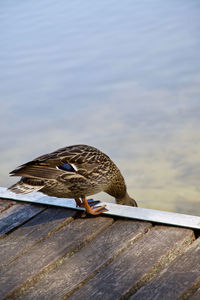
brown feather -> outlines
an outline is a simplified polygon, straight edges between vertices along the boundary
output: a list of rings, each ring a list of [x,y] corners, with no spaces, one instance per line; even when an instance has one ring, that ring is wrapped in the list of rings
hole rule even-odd
[[[11,172],[11,176],[18,176],[29,177],[47,179],[55,179],[59,176],[67,172],[54,168],[46,167],[34,165],[30,166],[25,166],[21,168],[15,170]]]

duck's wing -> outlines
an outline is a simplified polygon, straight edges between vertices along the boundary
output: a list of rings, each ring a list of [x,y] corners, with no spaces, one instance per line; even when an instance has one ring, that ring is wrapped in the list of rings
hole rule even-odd
[[[29,163],[20,166],[14,170],[10,172],[10,176],[18,176],[34,178],[49,179],[55,179],[59,176],[62,175],[63,172],[60,170],[52,167],[41,165],[34,161],[30,162],[27,162]]]
[[[46,154],[39,157],[20,166],[14,170],[10,172],[10,176],[21,176],[25,177],[45,179],[49,180],[53,179],[54,180],[60,177],[67,177],[65,175],[75,173],[73,174],[79,177],[82,176],[88,172],[95,166],[98,160],[98,156],[102,153],[98,150],[96,148],[84,145],[76,145],[59,149],[51,153]]]

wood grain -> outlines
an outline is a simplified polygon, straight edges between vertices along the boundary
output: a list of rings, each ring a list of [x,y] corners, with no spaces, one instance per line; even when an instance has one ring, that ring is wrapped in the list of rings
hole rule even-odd
[[[194,242],[186,251],[175,260],[166,268],[164,269],[162,273],[158,276],[150,283],[144,287],[131,297],[131,300],[136,299],[140,300],[147,299],[187,299],[191,296],[200,284],[200,238]]]
[[[0,213],[7,209],[8,208],[15,204],[15,202],[14,201],[2,199],[0,197]]]
[[[38,273],[42,274],[44,272],[54,267],[64,257],[70,255],[73,251],[77,251],[81,246],[96,235],[102,230],[108,226],[113,222],[111,218],[98,217],[98,218],[77,219],[65,226],[34,246],[28,251],[17,259],[4,268],[0,272],[1,284],[0,295],[1,299],[7,297],[11,300],[17,294],[26,282],[27,286],[32,280],[36,280]]]
[[[152,227],[151,223],[121,219],[116,221],[112,218],[99,216],[95,217],[77,218],[81,215],[74,210],[30,204],[18,203],[13,201],[0,199],[0,299],[36,300],[45,299],[61,300],[68,299],[74,300],[83,299],[129,299],[153,299],[188,299],[195,300],[200,299],[200,237],[196,241],[192,230],[182,228],[166,226],[158,226]]]
[[[24,204],[16,204],[3,211],[0,215],[0,235],[3,235],[9,232],[15,228],[21,225],[25,222],[45,209],[45,207],[40,205]]]
[[[132,245],[111,263],[101,271],[92,279],[70,297],[71,300],[87,299],[120,299],[128,296],[151,279],[171,261],[176,257],[179,252],[183,251],[184,247],[194,239],[193,232],[190,230],[164,226],[156,226],[135,243]]]
[[[72,291],[80,285],[85,280],[93,276],[103,266],[108,263],[131,244],[140,237],[151,227],[151,223],[121,220],[116,222],[98,235],[98,236],[70,258],[65,260],[54,270],[41,279],[36,285],[31,287],[26,293],[21,295],[20,299],[59,299]]]
[[[64,224],[73,220],[73,218],[76,214],[76,211],[59,208],[48,208],[27,222],[23,225],[19,227],[14,231],[4,237],[4,238],[0,240],[0,253],[1,251],[0,260],[0,266],[4,266],[6,265],[21,255],[29,249],[48,235]]]

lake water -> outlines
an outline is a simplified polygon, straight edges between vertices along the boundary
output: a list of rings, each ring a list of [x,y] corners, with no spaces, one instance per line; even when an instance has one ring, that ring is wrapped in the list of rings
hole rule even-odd
[[[0,186],[8,186],[17,180],[8,177],[8,173],[17,166],[40,155],[64,146],[80,143],[93,145],[105,152],[116,162],[125,177],[129,192],[137,201],[140,207],[151,208],[200,215],[200,188],[199,184],[200,172],[200,40],[200,4],[198,0],[184,0],[86,1],[62,1],[44,0],[26,1],[2,0],[0,4],[0,100],[1,104],[0,117],[1,152],[0,161]],[[112,199],[103,193],[94,197],[107,201]]]

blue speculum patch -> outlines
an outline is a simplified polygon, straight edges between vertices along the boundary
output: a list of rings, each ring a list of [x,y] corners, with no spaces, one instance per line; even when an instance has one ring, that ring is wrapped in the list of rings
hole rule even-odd
[[[69,164],[64,164],[57,167],[62,170],[74,172],[76,170]]]

